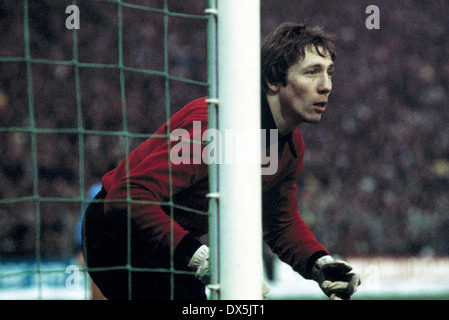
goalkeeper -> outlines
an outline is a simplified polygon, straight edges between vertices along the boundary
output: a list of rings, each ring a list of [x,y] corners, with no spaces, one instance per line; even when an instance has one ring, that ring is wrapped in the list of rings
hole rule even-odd
[[[91,277],[107,299],[206,299],[205,288],[201,279],[208,269],[208,247],[198,239],[208,232],[208,216],[196,213],[208,211],[208,166],[199,159],[191,159],[190,163],[170,164],[170,149],[178,143],[161,137],[178,128],[184,129],[193,137],[193,121],[200,121],[202,133],[207,129],[208,111],[205,97],[189,103],[177,113],[150,138],[133,151],[114,169],[106,174],[102,179],[103,188],[86,211],[84,222],[84,254]],[[278,169],[273,175],[262,175],[263,224],[264,240],[279,257],[305,278],[315,280],[326,295],[332,299],[349,299],[360,284],[359,277],[347,263],[333,259],[326,248],[318,241],[299,215],[296,183],[302,170],[305,147],[299,128],[301,123],[318,123],[325,111],[332,88],[332,74],[334,69],[335,51],[331,37],[319,29],[288,23],[281,25],[269,35],[262,45],[261,59],[262,81],[262,130],[278,129]],[[201,157],[201,153],[192,153],[190,157]],[[171,267],[180,272],[170,273]],[[176,206],[169,206],[170,198]],[[182,210],[186,207],[196,210]]]

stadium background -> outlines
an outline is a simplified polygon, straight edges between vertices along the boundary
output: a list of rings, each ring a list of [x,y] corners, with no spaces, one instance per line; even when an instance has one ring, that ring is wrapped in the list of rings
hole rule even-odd
[[[432,270],[432,260],[444,265],[449,253],[449,129],[448,125],[449,26],[447,1],[363,1],[261,0],[262,38],[282,21],[317,23],[337,35],[338,54],[333,92],[325,116],[319,125],[301,127],[307,150],[299,191],[301,214],[320,240],[334,253],[349,259],[368,259],[361,265],[383,267],[382,261],[392,261],[402,267],[401,259],[422,264],[418,273],[436,271],[436,282],[448,277],[443,271]],[[39,255],[52,269],[55,263],[62,279],[67,280],[65,265],[75,263],[78,252],[77,227],[83,203],[76,201],[50,201],[59,198],[75,199],[87,195],[88,189],[126,155],[124,137],[112,134],[84,134],[83,177],[84,195],[80,195],[80,166],[79,135],[69,130],[59,133],[51,129],[78,129],[77,98],[74,65],[44,61],[72,61],[73,57],[73,32],[65,27],[65,8],[73,2],[42,0],[29,2],[29,45],[31,57],[44,62],[31,64],[35,127],[45,129],[36,135],[38,195],[49,200],[40,203]],[[123,7],[123,61],[125,66],[164,72],[164,62],[168,62],[171,115],[192,99],[207,94],[206,20],[169,16],[168,47],[164,48],[164,16],[160,13]],[[23,199],[34,195],[32,140],[30,131],[10,129],[30,126],[26,61],[22,60],[25,51],[23,2],[5,0],[0,3],[0,130],[0,199]],[[119,72],[117,68],[84,67],[79,69],[83,129],[102,132],[121,132],[124,126]],[[131,149],[139,144],[146,134],[152,134],[166,119],[166,82],[163,74],[125,71],[127,130],[134,135],[129,138]],[[111,1],[79,1],[81,24],[77,33],[79,62],[115,66],[119,58],[117,4]],[[32,270],[36,252],[36,218],[34,202],[28,201],[6,201],[0,204],[0,273],[27,266]],[[207,1],[173,1],[168,1],[168,10],[202,16]],[[365,8],[373,3],[380,8],[380,30],[367,30]],[[0,280],[0,291],[35,280],[2,276]],[[164,0],[126,2],[163,9]],[[449,289],[442,290],[441,296],[449,297]],[[277,275],[285,266],[277,266]],[[175,77],[194,81],[178,81]],[[169,56],[164,60],[166,48]]]

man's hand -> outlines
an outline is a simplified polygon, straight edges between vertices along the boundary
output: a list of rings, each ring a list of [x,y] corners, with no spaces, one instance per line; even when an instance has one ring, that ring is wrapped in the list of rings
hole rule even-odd
[[[351,272],[352,268],[346,262],[338,260],[334,260],[331,256],[327,255],[318,259],[315,263],[312,270],[313,272],[313,278],[319,285],[325,294],[332,300],[348,300],[356,291],[358,286],[361,284],[360,277],[357,273]]]
[[[194,254],[187,266],[197,271],[195,273],[195,277],[199,279],[206,284],[210,282],[209,275],[209,249],[207,245],[202,245]],[[266,300],[266,296],[270,291],[269,287],[263,280],[262,287],[262,291],[263,299]]]
[[[188,267],[193,269],[196,270],[195,275],[195,277],[201,280],[202,280],[205,275],[208,275],[209,271],[209,250],[208,246],[204,245],[201,246],[201,247],[197,249],[190,261],[188,265]]]

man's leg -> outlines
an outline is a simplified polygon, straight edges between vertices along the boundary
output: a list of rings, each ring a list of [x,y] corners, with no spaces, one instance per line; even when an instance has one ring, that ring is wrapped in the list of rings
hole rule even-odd
[[[112,300],[124,300],[129,299],[144,300],[206,300],[205,286],[191,274],[173,274],[169,272],[170,263],[164,262],[152,253],[153,250],[146,245],[139,242],[137,237],[131,238],[131,255],[127,255],[128,243],[126,221],[112,221],[103,214],[103,202],[92,202],[86,211],[83,224],[83,251],[89,273],[106,298]],[[104,190],[95,199],[102,199],[105,195]],[[127,266],[130,259],[132,268],[127,268]],[[133,235],[139,231],[131,229]],[[154,269],[147,271],[144,269]],[[166,271],[160,269],[168,269]]]

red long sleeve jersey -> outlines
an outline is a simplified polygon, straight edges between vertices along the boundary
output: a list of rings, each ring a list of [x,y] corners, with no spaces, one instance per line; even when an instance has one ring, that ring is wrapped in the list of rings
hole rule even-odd
[[[167,139],[167,132],[180,128],[187,130],[189,136],[194,138],[194,122],[201,121],[201,135],[208,127],[208,106],[205,101],[206,97],[191,102],[171,117],[170,121],[162,126],[156,133],[128,155],[117,168],[109,172],[103,177],[102,182],[107,192],[104,210],[106,214],[126,210],[131,205],[131,218],[142,232],[142,238],[150,245],[169,250],[171,240],[175,249],[185,235],[200,236],[208,232],[208,219],[207,215],[208,203],[206,195],[209,191],[208,178],[208,165],[202,161],[192,161],[185,163],[174,164],[170,158],[170,151],[178,142]],[[292,133],[290,143],[280,138],[279,145],[278,170],[274,175],[262,175],[263,223],[264,240],[279,257],[306,278],[310,278],[307,264],[310,257],[328,254],[327,250],[317,241],[309,227],[302,220],[298,210],[297,189],[296,182],[302,170],[305,146],[299,128]],[[128,182],[131,202],[116,200],[128,198]],[[195,152],[191,152],[191,157],[195,156]],[[172,229],[174,235],[170,235]],[[171,204],[174,209],[170,209]]]

